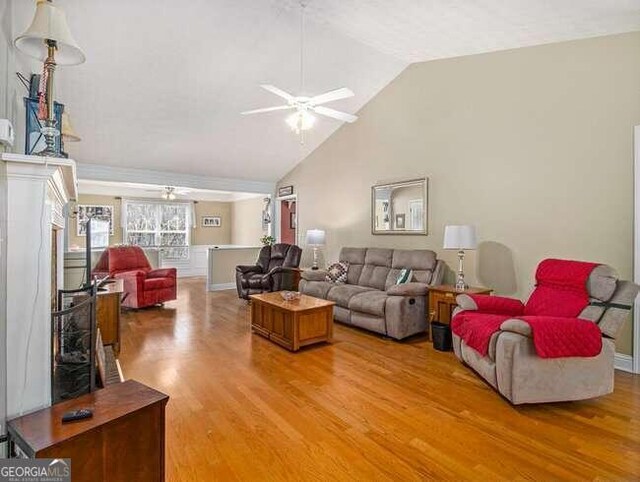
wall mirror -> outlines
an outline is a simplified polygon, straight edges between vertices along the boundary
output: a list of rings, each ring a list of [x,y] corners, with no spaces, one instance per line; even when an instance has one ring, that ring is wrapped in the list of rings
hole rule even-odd
[[[393,183],[376,185],[372,187],[372,207],[371,212],[372,234],[403,234],[424,235],[428,234],[427,214],[428,210],[428,178],[417,179]]]

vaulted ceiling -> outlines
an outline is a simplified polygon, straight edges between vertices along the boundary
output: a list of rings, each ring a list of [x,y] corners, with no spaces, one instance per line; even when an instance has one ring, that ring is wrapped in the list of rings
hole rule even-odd
[[[354,114],[410,63],[434,59],[635,30],[640,30],[640,0],[307,0],[305,90],[299,93],[299,4],[297,0],[55,0],[66,11],[71,30],[88,57],[85,65],[58,68],[57,98],[67,105],[82,142],[67,147],[78,162],[159,170],[216,177],[276,181],[341,126],[337,121],[320,117],[303,145],[285,124],[286,111],[253,116],[240,116],[242,110],[280,104],[279,99],[258,86],[268,82],[295,94],[313,95],[346,85],[357,94],[353,98],[332,103],[332,107]],[[14,17],[15,28],[20,31],[29,24],[34,5],[19,1]]]

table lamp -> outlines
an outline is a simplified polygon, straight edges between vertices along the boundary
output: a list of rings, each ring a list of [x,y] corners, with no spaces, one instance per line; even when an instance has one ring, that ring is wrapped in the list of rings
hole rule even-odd
[[[472,250],[476,249],[477,245],[476,233],[475,226],[469,225],[447,225],[445,228],[443,249],[453,249],[458,250],[459,265],[455,287],[457,290],[462,291],[468,287],[464,279],[463,261],[465,253],[464,250]]]
[[[51,0],[37,0],[36,11],[32,22],[26,31],[15,39],[14,46],[21,52],[44,62],[43,82],[46,86],[45,90],[46,104],[46,115],[42,129],[45,139],[46,147],[39,155],[55,157],[59,155],[55,149],[55,139],[60,133],[60,126],[56,126],[56,122],[54,110],[54,74],[56,65],[76,65],[85,62],[85,56],[70,33],[63,10],[55,6]]]
[[[306,232],[306,244],[313,247],[313,261],[312,270],[318,270],[318,259],[317,252],[319,246],[323,246],[325,243],[325,231],[317,229],[311,229]]]

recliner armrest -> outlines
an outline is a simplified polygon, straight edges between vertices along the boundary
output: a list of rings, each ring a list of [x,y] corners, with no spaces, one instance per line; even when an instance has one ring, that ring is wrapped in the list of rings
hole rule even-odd
[[[273,268],[270,271],[264,275],[267,276],[271,276],[280,273],[297,271],[298,269],[299,268],[288,267],[278,266]]]
[[[524,304],[519,300],[506,297],[488,295],[472,294],[461,294],[456,297],[456,301],[459,307],[465,311],[473,311],[492,314],[501,314],[511,316],[520,316],[524,314]]]
[[[176,278],[177,274],[176,268],[165,268],[163,269],[157,269],[147,272],[147,278]]]
[[[302,271],[301,276],[303,280],[310,281],[325,281],[327,273],[325,270],[315,270],[307,269]]]
[[[238,272],[243,274],[252,273],[250,272],[258,273],[262,273],[262,269],[257,265],[240,265],[236,266],[236,272]]]
[[[132,270],[130,271],[126,271],[117,273],[112,276],[116,279],[145,279],[147,276],[147,272],[143,270]]]
[[[531,338],[532,336],[532,330],[529,324],[523,320],[515,319],[508,319],[503,322],[500,327],[500,331],[507,331],[515,333]]]
[[[386,293],[391,296],[426,296],[428,292],[429,286],[428,284],[416,282],[407,283],[396,285],[392,285],[387,289]]]

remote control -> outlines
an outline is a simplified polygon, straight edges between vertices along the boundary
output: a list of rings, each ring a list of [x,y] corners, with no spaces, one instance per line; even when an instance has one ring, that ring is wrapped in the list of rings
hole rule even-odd
[[[93,415],[92,411],[88,409],[80,409],[74,411],[66,412],[62,418],[62,422],[64,423],[91,418]]]

